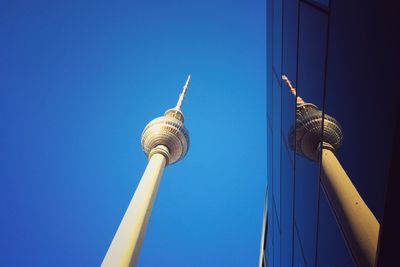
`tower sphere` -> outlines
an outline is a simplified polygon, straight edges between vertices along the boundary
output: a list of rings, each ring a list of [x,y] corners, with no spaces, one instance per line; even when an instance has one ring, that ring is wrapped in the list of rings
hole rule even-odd
[[[167,157],[168,164],[172,164],[182,159],[188,151],[189,145],[190,143],[189,134],[183,123],[183,115],[181,111],[177,109],[170,109],[165,112],[164,116],[159,117],[149,122],[142,132],[141,143],[143,151],[147,156],[151,155],[151,151],[160,145],[167,146],[169,154]]]
[[[291,148],[296,150],[296,152],[312,160],[318,160],[318,151],[321,144],[321,139],[322,123],[324,123],[322,139],[323,142],[335,150],[341,146],[343,136],[341,127],[338,121],[325,113],[324,117],[322,113],[315,105],[308,103],[297,105],[296,123],[295,127],[292,127],[289,136],[289,141]]]

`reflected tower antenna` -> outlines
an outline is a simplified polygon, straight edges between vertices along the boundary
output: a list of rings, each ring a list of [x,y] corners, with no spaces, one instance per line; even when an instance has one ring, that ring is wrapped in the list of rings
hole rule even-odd
[[[291,91],[291,92],[293,95],[293,96],[297,97],[297,104],[303,104],[305,103],[303,99],[301,97],[297,96],[297,93],[296,88],[294,88],[291,82],[286,75],[282,75],[282,80],[284,80]]]

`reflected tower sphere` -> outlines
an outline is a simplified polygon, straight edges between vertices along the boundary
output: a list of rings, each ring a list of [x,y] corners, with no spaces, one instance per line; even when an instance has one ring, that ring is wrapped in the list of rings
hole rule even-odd
[[[290,147],[299,154],[304,156],[312,160],[318,160],[318,152],[321,148],[321,136],[324,144],[329,146],[336,151],[342,144],[343,135],[341,126],[337,120],[331,116],[322,113],[314,104],[308,103],[298,103],[296,111],[296,123],[291,129],[289,139]]]
[[[297,153],[311,160],[317,161],[319,152],[322,148],[321,145],[328,146],[334,151],[341,146],[343,137],[341,125],[336,119],[324,113],[314,104],[305,102],[302,98],[297,95],[297,92],[286,75],[282,75],[282,80],[284,80],[293,94],[296,98],[296,119],[295,124],[291,127],[289,135],[289,146]]]

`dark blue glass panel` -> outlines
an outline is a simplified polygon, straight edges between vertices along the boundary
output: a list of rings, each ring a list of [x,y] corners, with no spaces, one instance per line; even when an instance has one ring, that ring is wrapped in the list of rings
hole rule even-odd
[[[273,194],[277,210],[278,218],[278,222],[280,226],[280,192],[281,188],[280,185],[281,181],[280,176],[280,155],[281,149],[280,144],[281,140],[280,136],[281,122],[281,91],[279,82],[273,77],[274,103],[274,107],[273,114],[274,114],[273,121],[273,142],[272,146],[273,150],[272,164],[273,180],[272,184],[273,188]]]
[[[297,44],[298,22],[298,1],[284,1],[283,41],[282,71],[292,82],[293,86],[297,86],[296,78],[297,66]],[[285,136],[289,136],[290,127],[293,125],[295,117],[295,97],[291,93],[286,83],[282,83],[282,128]],[[293,155],[291,154],[292,159],[293,161]]]
[[[273,263],[274,257],[273,253],[274,249],[274,242],[273,244],[274,236],[274,222],[273,215],[274,217],[273,210],[273,206],[272,201],[269,201],[268,206],[269,207],[268,214],[268,225],[267,244],[267,249],[266,253],[268,260],[268,266],[274,266]]]
[[[273,3],[273,57],[273,67],[279,77],[281,74],[281,69],[282,47],[282,0],[274,0]]]
[[[268,82],[267,91],[267,122],[270,123],[271,128],[272,128],[273,116],[273,106],[274,92],[273,87],[274,89],[273,83],[274,75],[271,69],[271,75],[268,77],[272,79],[270,80],[272,81]]]
[[[372,5],[360,6],[353,2],[343,3],[339,1],[333,1],[331,5],[331,22],[328,72],[327,79],[326,104],[325,109],[327,113],[337,119],[342,126],[343,132],[343,146],[337,150],[337,156],[342,165],[360,194],[375,215],[378,221],[382,224],[384,202],[395,130],[395,122],[398,115],[397,109],[399,98],[398,88],[393,88],[390,82],[391,78],[388,74],[388,63],[391,56],[388,52],[392,37],[386,34],[386,29],[368,15],[375,12],[378,17],[383,15],[381,7],[377,6],[371,13]],[[357,16],[353,16],[354,12],[357,12]]]
[[[327,31],[327,15],[310,6],[301,2],[300,7],[299,44],[298,67],[298,93],[306,102],[310,102],[322,108],[324,89],[324,80],[326,53]],[[299,238],[302,245],[307,266],[315,266],[317,210],[318,203],[319,175],[319,163],[310,160],[300,155],[296,155],[295,186],[295,219],[297,223],[299,233]]]
[[[305,261],[303,255],[302,248],[301,246],[299,237],[297,232],[297,228],[295,228],[294,233],[294,247],[293,266],[296,267],[304,267],[306,266]]]
[[[290,131],[293,126],[295,123],[296,102],[296,98],[290,93],[290,89],[288,88],[284,82],[282,84],[282,117],[281,121],[282,129],[282,138],[283,136],[282,142],[284,142],[285,146],[289,148],[289,137]],[[293,162],[295,154],[292,150],[288,155],[290,161]]]
[[[281,238],[278,226],[277,218],[276,214],[276,210],[274,210],[274,227],[275,225],[274,233],[274,237],[273,241],[274,253],[273,251],[274,257],[274,265],[272,266],[281,266],[280,261],[280,248]]]
[[[321,187],[320,193],[319,216],[318,240],[317,259],[317,266],[323,266],[330,267],[339,266],[343,267],[350,266],[355,266],[351,255],[346,245],[339,227],[335,218],[328,203],[324,190],[323,191]]]
[[[294,152],[288,148],[283,140],[281,142],[281,208],[281,262],[282,266],[292,266],[293,230],[293,218],[294,176],[294,168],[292,159],[288,156]],[[284,139],[283,135],[282,139]]]
[[[268,265],[267,266],[268,259],[266,254],[265,253],[262,261],[262,267],[267,267]]]
[[[265,256],[267,259],[269,264],[270,263],[273,261],[273,252],[272,254],[273,248],[273,242],[272,244],[273,237],[273,233],[272,216],[270,216],[268,223],[267,241],[266,245]],[[273,266],[272,264],[271,266]]]
[[[293,1],[284,1],[284,10],[283,33],[283,45],[282,43],[283,50],[282,61],[283,59],[282,66],[283,74],[285,74],[291,79],[294,84],[296,84],[297,58],[297,50],[298,24],[298,1],[291,0]]]
[[[267,170],[268,190],[268,205],[271,205],[272,201],[272,196],[273,196],[271,188],[272,188],[273,181],[273,140],[272,136],[273,134],[272,129],[272,125],[270,125],[270,122],[267,122],[267,148]]]
[[[316,242],[317,206],[318,194],[319,165],[315,162],[308,160],[301,156],[296,156],[295,197],[295,216],[299,230],[299,237],[303,246],[307,266],[314,266]]]
[[[273,1],[267,1],[267,11],[266,9],[267,15],[266,14],[267,26],[266,30],[267,38],[267,48],[266,46],[267,52],[267,97],[267,119],[271,124],[272,122],[272,117],[273,101],[272,88],[273,90],[272,81],[273,76],[272,67],[272,57],[273,53],[272,48],[272,43],[273,19],[272,21],[273,13]]]
[[[315,2],[323,7],[328,8],[329,6],[329,0],[312,0],[310,1],[315,1]]]
[[[322,109],[324,88],[325,68],[326,55],[327,35],[327,25],[328,19],[327,15],[308,5],[300,2],[299,48],[298,63],[298,78],[297,87],[298,95],[302,97],[306,102],[310,102]]]

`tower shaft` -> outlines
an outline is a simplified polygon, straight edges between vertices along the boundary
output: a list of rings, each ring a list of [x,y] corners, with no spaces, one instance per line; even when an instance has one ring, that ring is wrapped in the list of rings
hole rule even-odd
[[[160,145],[155,148],[155,152],[151,154],[146,168],[122,220],[102,263],[102,267],[115,267],[136,266],[139,254],[144,236],[156,195],[164,169],[167,163],[167,158],[163,150],[168,149],[164,146]]]

